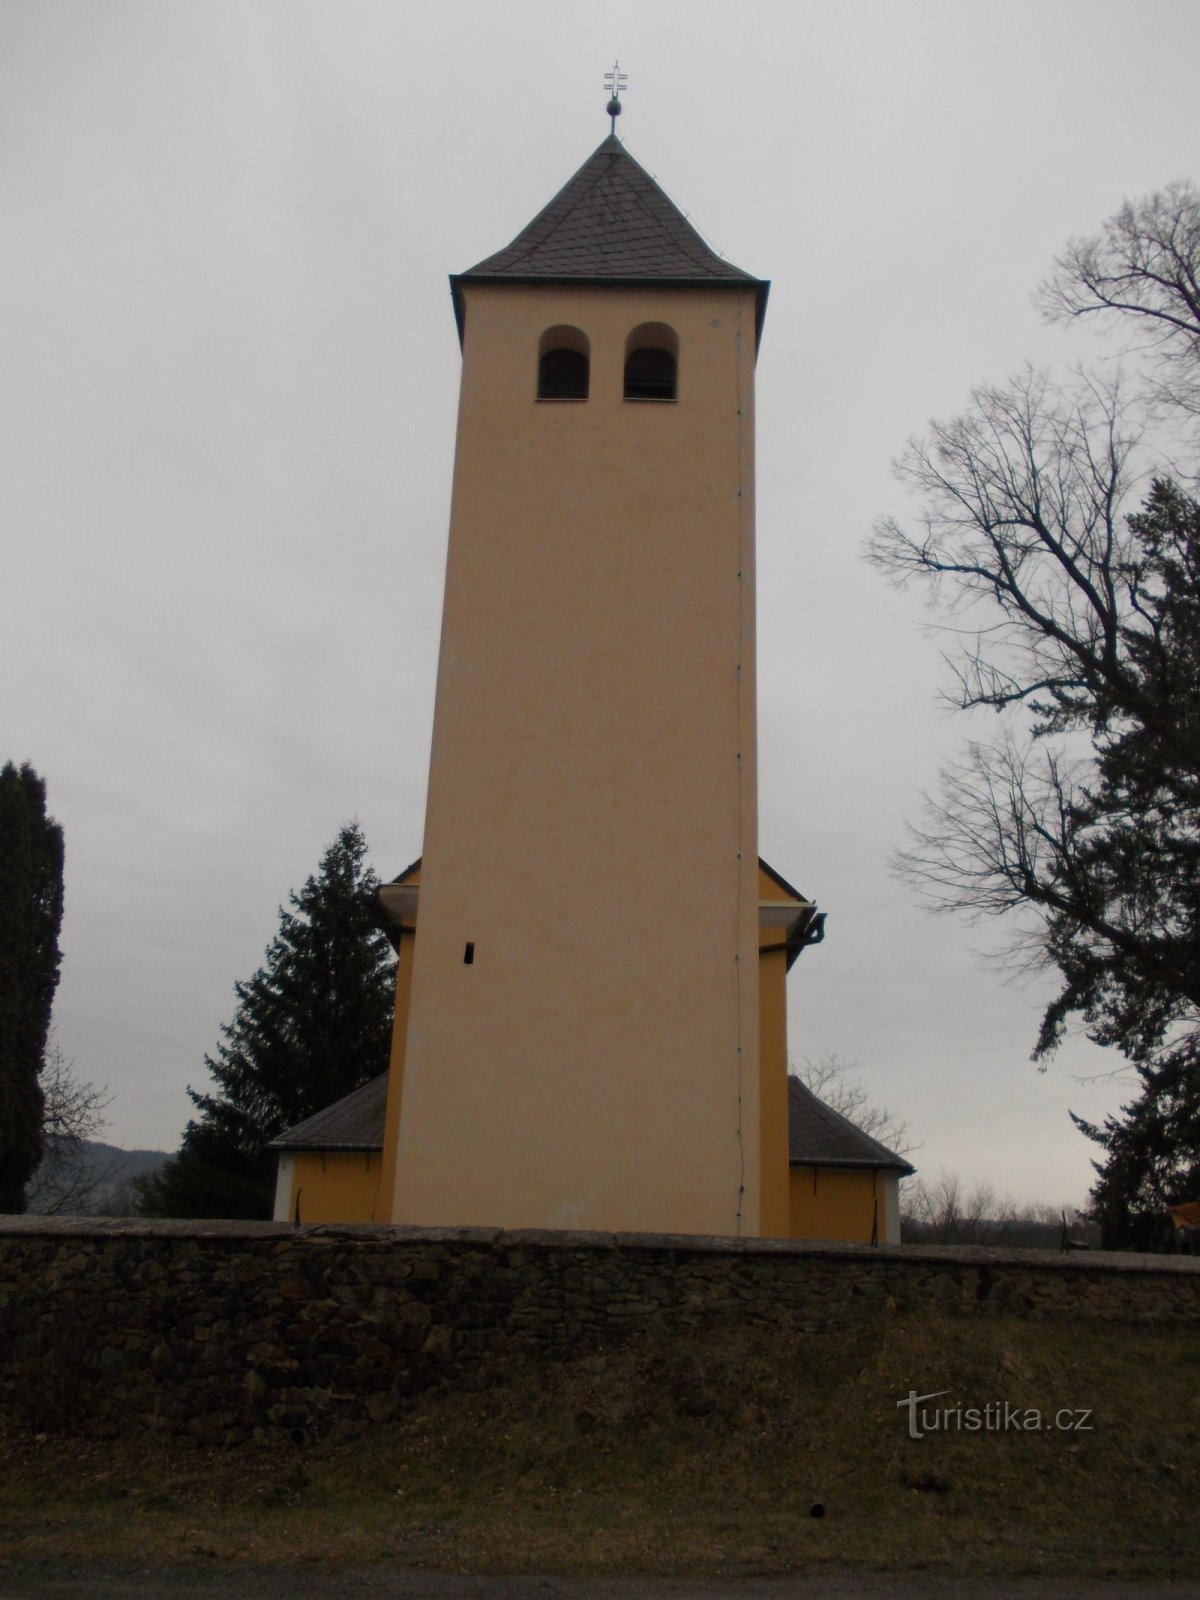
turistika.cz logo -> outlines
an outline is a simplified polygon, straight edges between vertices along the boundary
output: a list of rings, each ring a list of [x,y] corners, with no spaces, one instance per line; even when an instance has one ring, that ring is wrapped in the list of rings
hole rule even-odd
[[[930,1433],[964,1432],[969,1433],[1028,1432],[1052,1431],[1067,1432],[1092,1431],[1092,1408],[1062,1408],[1052,1414],[1006,1401],[994,1401],[981,1406],[965,1406],[960,1403],[945,1407],[927,1409],[925,1403],[950,1394],[950,1390],[936,1391],[922,1395],[911,1389],[907,1397],[897,1402],[897,1407],[908,1410],[908,1429],[910,1438],[919,1439]]]

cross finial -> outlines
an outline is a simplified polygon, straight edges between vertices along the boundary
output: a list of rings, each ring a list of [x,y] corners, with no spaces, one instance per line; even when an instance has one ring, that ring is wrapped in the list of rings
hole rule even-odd
[[[615,122],[622,110],[620,95],[627,86],[627,75],[619,70],[619,61],[615,60],[613,69],[605,75],[605,85],[609,92],[610,96],[606,109],[611,121],[613,130],[615,134]]]

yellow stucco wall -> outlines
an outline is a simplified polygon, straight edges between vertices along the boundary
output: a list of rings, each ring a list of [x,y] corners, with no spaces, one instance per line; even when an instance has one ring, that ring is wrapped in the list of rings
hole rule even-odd
[[[404,1071],[410,1009],[412,977],[415,948],[415,924],[399,928],[396,936],[397,948],[395,1006],[389,1062],[389,1071],[382,1156],[382,1173],[377,1200],[378,1220],[389,1221],[393,1218],[398,1137],[404,1086]],[[420,862],[402,877],[405,884],[420,887]]]
[[[421,934],[416,946],[395,1168],[394,1220],[417,1223],[612,1228],[755,1234],[762,1228],[757,949],[753,517],[754,291],[467,285],[463,373],[422,875]],[[621,371],[628,332],[642,322],[666,322],[679,336],[678,402],[624,402]],[[591,345],[590,397],[585,403],[536,401],[538,338],[556,323],[582,328]]]
[[[787,957],[784,930],[762,926],[759,933],[760,1082],[761,1233],[768,1237],[787,1237],[791,1233],[788,1152],[788,1058],[786,1000]],[[774,880],[760,868],[758,875],[759,904],[787,900]]]
[[[381,1213],[377,1204],[382,1168],[380,1153],[376,1152],[297,1152],[292,1158],[292,1174],[287,1220],[295,1218],[297,1199],[302,1223],[377,1221],[388,1220]]]
[[[790,1169],[790,1236],[799,1239],[870,1242],[877,1197],[879,1238],[885,1240],[885,1201],[882,1177],[868,1170],[843,1170],[825,1167],[795,1166]]]
[[[280,1201],[279,1216],[285,1220],[294,1215],[295,1189],[303,1186],[305,1208],[314,1210],[314,1220],[371,1221],[391,1218],[396,1148],[404,1079],[404,1063],[417,915],[414,907],[413,920],[394,930],[398,945],[395,1017],[390,1063],[384,1141],[378,1184],[359,1182],[356,1168],[348,1177],[347,1163],[332,1152],[323,1157],[309,1153],[287,1158],[303,1165],[292,1176]],[[762,1234],[787,1238],[790,1228],[787,1123],[786,951],[783,932],[763,925],[759,934],[760,1010],[760,1066],[762,1193]],[[775,881],[759,871],[759,902],[801,904],[783,895]],[[414,888],[420,885],[420,862],[397,882]]]

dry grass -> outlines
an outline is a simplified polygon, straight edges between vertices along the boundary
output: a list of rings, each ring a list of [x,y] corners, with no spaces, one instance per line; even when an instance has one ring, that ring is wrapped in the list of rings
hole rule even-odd
[[[1200,1475],[1200,1333],[1017,1322],[888,1318],[847,1335],[780,1338],[758,1330],[683,1341],[656,1337],[555,1365],[523,1366],[480,1393],[430,1395],[406,1418],[355,1443],[282,1452],[250,1447],[226,1453],[75,1440],[56,1435],[0,1437],[0,1557],[88,1556],[113,1561],[388,1564],[516,1571],[776,1573],[827,1561],[900,1570],[1184,1576],[1194,1571]],[[1093,1409],[1091,1432],[944,1432],[913,1441],[896,1402],[910,1391],[952,1390],[940,1404],[1008,1401],[1052,1415],[1062,1407]]]

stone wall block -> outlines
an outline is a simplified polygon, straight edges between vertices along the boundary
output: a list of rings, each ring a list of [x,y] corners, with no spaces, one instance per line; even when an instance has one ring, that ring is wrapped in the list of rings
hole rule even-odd
[[[834,1328],[882,1315],[920,1316],[925,1306],[959,1315],[1083,1318],[1139,1324],[1200,1322],[1200,1261],[1093,1255],[1083,1258],[1000,1251],[817,1245],[801,1243],[470,1230],[124,1221],[24,1217],[0,1220],[0,1417],[18,1426],[81,1431],[103,1437],[141,1432],[174,1438],[183,1448],[359,1434],[433,1386],[479,1387],[491,1381],[513,1354],[566,1359],[647,1329],[751,1324],[794,1331]]]

